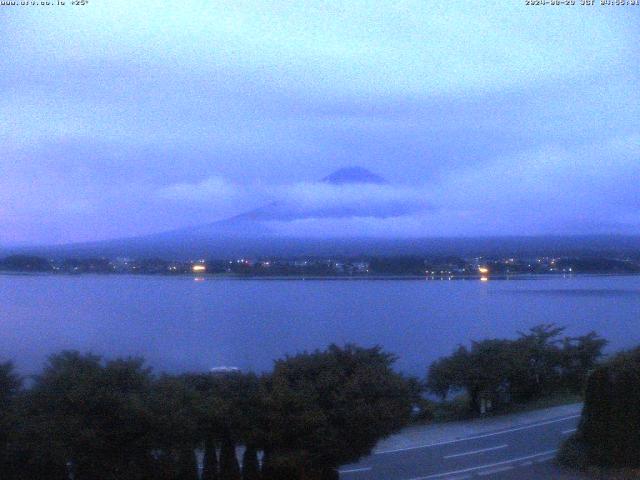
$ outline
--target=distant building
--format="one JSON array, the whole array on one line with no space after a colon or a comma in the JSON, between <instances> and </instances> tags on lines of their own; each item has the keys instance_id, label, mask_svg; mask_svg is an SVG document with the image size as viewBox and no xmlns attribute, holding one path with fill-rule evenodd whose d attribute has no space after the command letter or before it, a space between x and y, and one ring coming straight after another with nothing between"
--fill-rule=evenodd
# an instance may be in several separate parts
<instances>
[{"instance_id":1,"label":"distant building","mask_svg":"<svg viewBox=\"0 0 640 480\"><path fill-rule=\"evenodd\" d=\"M355 262L351 265L353 266L353 271L356 273L368 273L369 271L369 263L367 262Z\"/></svg>"}]
</instances>

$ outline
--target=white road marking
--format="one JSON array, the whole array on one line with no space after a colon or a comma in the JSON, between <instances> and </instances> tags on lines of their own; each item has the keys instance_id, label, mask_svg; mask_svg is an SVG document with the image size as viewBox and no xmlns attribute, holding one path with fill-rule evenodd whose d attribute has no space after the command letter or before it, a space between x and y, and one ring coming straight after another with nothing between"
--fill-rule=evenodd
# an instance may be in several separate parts
<instances>
[{"instance_id":1,"label":"white road marking","mask_svg":"<svg viewBox=\"0 0 640 480\"><path fill-rule=\"evenodd\" d=\"M485 448L466 452L455 454L444 456L444 460L445 459L455 458L463 456L476 454L491 451L507 448L509 446L506 444L498 446Z\"/></svg>"},{"instance_id":2,"label":"white road marking","mask_svg":"<svg viewBox=\"0 0 640 480\"><path fill-rule=\"evenodd\" d=\"M465 473L496 467L509 464L544 456L546 456L557 453L557 449L542 452L526 456L511 459L499 462L472 467L454 471L446 472L419 477L412 478L409 480L426 480L445 477Z\"/></svg>"},{"instance_id":3,"label":"white road marking","mask_svg":"<svg viewBox=\"0 0 640 480\"><path fill-rule=\"evenodd\" d=\"M479 476L484 476L510 470L514 468L515 467L511 465L507 465L509 466L498 467L486 470L479 472L478 473Z\"/></svg>"},{"instance_id":4,"label":"white road marking","mask_svg":"<svg viewBox=\"0 0 640 480\"><path fill-rule=\"evenodd\" d=\"M573 428L575 429L570 429L564 430L560 433L563 435L566 435L577 431L577 428Z\"/></svg>"},{"instance_id":5,"label":"white road marking","mask_svg":"<svg viewBox=\"0 0 640 480\"><path fill-rule=\"evenodd\" d=\"M363 468L358 468L343 470L339 470L339 473L342 474L357 473L362 472L369 471L373 468L371 467L361 467Z\"/></svg>"},{"instance_id":6,"label":"white road marking","mask_svg":"<svg viewBox=\"0 0 640 480\"><path fill-rule=\"evenodd\" d=\"M578 414L535 424L526 425L509 429L496 432L472 436L459 439L415 446L381 451L374 452L373 455L379 455L413 450L427 448L444 445L484 438L500 435L522 430L529 429L577 418L582 416Z\"/></svg>"}]
</instances>

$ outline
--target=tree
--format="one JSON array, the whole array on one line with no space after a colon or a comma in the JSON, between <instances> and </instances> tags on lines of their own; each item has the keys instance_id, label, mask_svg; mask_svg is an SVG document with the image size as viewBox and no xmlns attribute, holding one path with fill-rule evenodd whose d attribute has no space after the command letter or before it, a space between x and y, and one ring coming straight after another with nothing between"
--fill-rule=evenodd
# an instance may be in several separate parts
<instances>
[{"instance_id":1,"label":"tree","mask_svg":"<svg viewBox=\"0 0 640 480\"><path fill-rule=\"evenodd\" d=\"M16 415L16 409L15 400L20 391L22 384L22 379L15 373L13 363L10 362L0 363L0 471L8 477L17 473L19 465L14 451L13 451L18 421Z\"/></svg>"},{"instance_id":2,"label":"tree","mask_svg":"<svg viewBox=\"0 0 640 480\"><path fill-rule=\"evenodd\" d=\"M587 447L587 457L592 463L606 466L629 467L640 467L640 398L640 347L630 351L620 353L598 368L589 376L585 394L585 403L578 431L577 439Z\"/></svg>"},{"instance_id":3,"label":"tree","mask_svg":"<svg viewBox=\"0 0 640 480\"><path fill-rule=\"evenodd\" d=\"M170 480L188 478L196 478L194 463L194 449L201 444L199 421L200 408L202 401L201 395L192 385L187 375L175 376L164 374L153 384L150 397L150 410L153 420L152 430L153 440L153 447L156 453L154 465L155 478Z\"/></svg>"},{"instance_id":4,"label":"tree","mask_svg":"<svg viewBox=\"0 0 640 480\"><path fill-rule=\"evenodd\" d=\"M469 397L470 409L477 412L482 412L487 403L498 404L508 400L510 389L510 381L514 376L516 369L513 345L512 341L495 339L478 342L472 342L471 349L461 346L449 357L445 357L433 363L429 370L426 385L429 390L444 399L450 391L462 389L466 391Z\"/></svg>"},{"instance_id":5,"label":"tree","mask_svg":"<svg viewBox=\"0 0 640 480\"><path fill-rule=\"evenodd\" d=\"M526 401L551 392L558 386L561 375L562 352L559 346L561 342L560 335L566 327L558 327L554 324L541 324L530 328L527 333L519 332L520 337L515 344L515 351L519 357L519 370L512 380L512 392L516 400Z\"/></svg>"},{"instance_id":6,"label":"tree","mask_svg":"<svg viewBox=\"0 0 640 480\"><path fill-rule=\"evenodd\" d=\"M220 479L231 478L239 478L239 467L235 454L236 445L241 444L253 447L264 443L265 417L264 393L261 380L255 375L250 373L246 374L234 372L227 374L194 374L186 376L189 383L199 394L199 402L197 415L199 428L198 435L208 444L217 443L221 445L219 468Z\"/></svg>"},{"instance_id":7,"label":"tree","mask_svg":"<svg viewBox=\"0 0 640 480\"><path fill-rule=\"evenodd\" d=\"M257 453L255 446L248 444L243 454L242 469L242 480L260 480L260 470Z\"/></svg>"},{"instance_id":8,"label":"tree","mask_svg":"<svg viewBox=\"0 0 640 480\"><path fill-rule=\"evenodd\" d=\"M5 258L0 261L0 270L2 270L32 272L39 272L50 271L53 269L51 264L48 260L41 257L24 255L13 255Z\"/></svg>"},{"instance_id":9,"label":"tree","mask_svg":"<svg viewBox=\"0 0 640 480\"><path fill-rule=\"evenodd\" d=\"M504 340L486 340L479 342L472 342L468 370L464 376L465 382L465 387L469 393L472 409L480 412L484 411L483 401L496 405L510 401L510 385L517 367L515 360L512 341Z\"/></svg>"},{"instance_id":10,"label":"tree","mask_svg":"<svg viewBox=\"0 0 640 480\"><path fill-rule=\"evenodd\" d=\"M240 480L241 478L240 470L236 454L236 447L232 440L226 440L222 442L220 457L220 480Z\"/></svg>"},{"instance_id":11,"label":"tree","mask_svg":"<svg viewBox=\"0 0 640 480\"><path fill-rule=\"evenodd\" d=\"M268 382L268 414L269 434L266 439L268 468L276 478L319 479L333 475L333 470L341 464L353 462L370 452L378 440L396 431L408 422L416 394L408 380L391 369L396 358L377 347L369 349L348 345L343 348L331 345L327 350L301 354L276 361L273 373Z\"/></svg>"},{"instance_id":12,"label":"tree","mask_svg":"<svg viewBox=\"0 0 640 480\"><path fill-rule=\"evenodd\" d=\"M189 448L187 444L180 449L177 456L177 471L176 480L198 480L198 472L194 449Z\"/></svg>"},{"instance_id":13,"label":"tree","mask_svg":"<svg viewBox=\"0 0 640 480\"><path fill-rule=\"evenodd\" d=\"M563 341L562 357L563 379L563 384L570 390L574 392L581 393L588 375L596 366L598 361L603 355L603 350L608 342L600 337L593 331L586 335L577 337L566 337Z\"/></svg>"},{"instance_id":14,"label":"tree","mask_svg":"<svg viewBox=\"0 0 640 480\"><path fill-rule=\"evenodd\" d=\"M32 458L35 462L33 479L50 469L64 471L68 465L76 471L78 480L91 479L143 479L147 473L150 463L152 420L147 409L146 400L151 382L151 374L140 359L126 359L104 363L98 356L82 355L77 352L64 352L50 357L43 373L36 378L33 388L28 392L26 400L26 414L30 421L27 433L34 448Z\"/></svg>"},{"instance_id":15,"label":"tree","mask_svg":"<svg viewBox=\"0 0 640 480\"><path fill-rule=\"evenodd\" d=\"M19 392L20 383L10 364L0 364L0 421L10 412L19 428L13 435L10 428L2 428L0 434L11 434L14 440L0 442L2 460L6 466L6 448L11 442L13 463L23 467L14 475L7 467L1 470L3 478L45 480L68 478L71 471L77 480L181 480L196 479L198 474L194 449L205 447L202 480L243 480L337 479L336 467L369 453L378 440L402 427L407 421L419 399L418 381L404 377L391 369L396 358L377 347L368 349L348 345L286 358L276 362L273 374L260 377L250 374L195 374L154 376L141 359L121 359L106 361L94 355L68 351L50 357L42 373L35 378L31 390ZM235 454L237 445L245 445L242 475ZM258 450L265 452L261 469L258 460ZM218 462L216 445L222 446Z\"/></svg>"},{"instance_id":16,"label":"tree","mask_svg":"<svg viewBox=\"0 0 640 480\"><path fill-rule=\"evenodd\" d=\"M0 363L0 413L7 410L18 393L22 385L22 380L15 370L14 366L12 362Z\"/></svg>"},{"instance_id":17,"label":"tree","mask_svg":"<svg viewBox=\"0 0 640 480\"><path fill-rule=\"evenodd\" d=\"M426 381L426 389L444 399L452 392L462 389L468 393L471 410L483 412L482 405L489 401L495 406L512 401L523 402L556 392L562 388L569 388L573 391L579 391L586 376L601 356L606 342L593 332L581 337L558 338L565 329L551 324L543 324L535 326L515 340L491 339L472 343L470 350L462 345L451 355L433 362L429 368Z\"/></svg>"},{"instance_id":18,"label":"tree","mask_svg":"<svg viewBox=\"0 0 640 480\"><path fill-rule=\"evenodd\" d=\"M205 442L204 449L203 469L202 476L202 480L218 480L218 464L216 446L214 440L210 439Z\"/></svg>"},{"instance_id":19,"label":"tree","mask_svg":"<svg viewBox=\"0 0 640 480\"><path fill-rule=\"evenodd\" d=\"M426 386L429 391L438 396L444 401L452 390L466 387L465 377L470 365L470 356L468 350L463 346L459 346L457 350L449 357L443 357L433 362L429 368L426 382Z\"/></svg>"}]
</instances>

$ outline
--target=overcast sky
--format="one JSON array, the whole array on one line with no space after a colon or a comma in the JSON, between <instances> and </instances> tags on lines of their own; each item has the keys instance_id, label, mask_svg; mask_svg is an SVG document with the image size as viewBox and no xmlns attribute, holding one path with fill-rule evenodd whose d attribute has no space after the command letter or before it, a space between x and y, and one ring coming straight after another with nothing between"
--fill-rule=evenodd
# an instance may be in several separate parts
<instances>
[{"instance_id":1,"label":"overcast sky","mask_svg":"<svg viewBox=\"0 0 640 480\"><path fill-rule=\"evenodd\" d=\"M69 242L129 236L210 222L274 201L320 210L337 202L354 205L352 216L305 218L274 224L281 234L417 236L571 233L640 233L640 60L640 7L527 7L519 0L481 2L451 1L186 1L179 2L92 0L85 7L3 6L0 15L0 244ZM388 185L329 187L315 181L346 165L360 165L388 179Z\"/></svg>"}]
</instances>

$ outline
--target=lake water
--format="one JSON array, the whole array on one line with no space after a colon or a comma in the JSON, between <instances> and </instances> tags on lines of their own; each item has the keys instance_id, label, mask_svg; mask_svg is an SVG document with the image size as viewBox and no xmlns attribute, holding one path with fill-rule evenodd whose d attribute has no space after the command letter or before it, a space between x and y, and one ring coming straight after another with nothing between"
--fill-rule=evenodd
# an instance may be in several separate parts
<instances>
[{"instance_id":1,"label":"lake water","mask_svg":"<svg viewBox=\"0 0 640 480\"><path fill-rule=\"evenodd\" d=\"M544 322L567 326L567 334L576 335L595 330L610 341L609 351L640 345L640 277L620 277L606 276L479 281L475 280L256 280L206 279L197 281L189 277L131 276L34 276L0 275L0 359L14 359L22 373L37 371L48 354L64 349L78 349L108 356L143 355L154 368L170 371L203 370L222 365L258 370L270 369L273 359L302 350L322 348L332 342L354 342L366 346L378 344L400 356L396 366L405 372L423 376L430 361L451 352L458 344L489 337L515 337L516 332Z\"/></svg>"}]
</instances>

